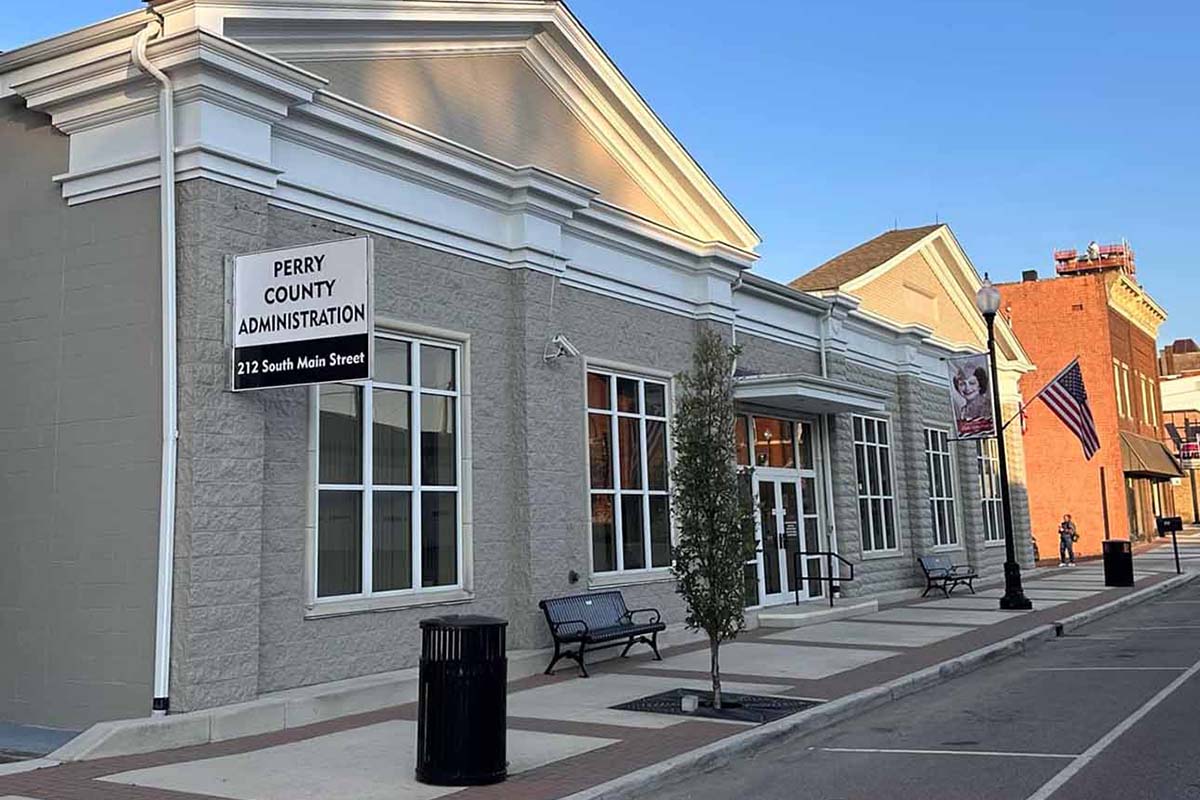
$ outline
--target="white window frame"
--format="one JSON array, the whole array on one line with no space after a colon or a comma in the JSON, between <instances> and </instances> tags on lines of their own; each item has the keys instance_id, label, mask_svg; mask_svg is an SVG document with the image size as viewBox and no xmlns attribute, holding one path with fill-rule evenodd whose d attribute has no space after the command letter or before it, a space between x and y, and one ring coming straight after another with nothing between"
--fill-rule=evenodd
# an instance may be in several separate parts
<instances>
[{"instance_id":1,"label":"white window frame","mask_svg":"<svg viewBox=\"0 0 1200 800\"><path fill-rule=\"evenodd\" d=\"M957 550L962 548L961 526L956 499L957 467L953 444L954 440L948 430L926 426L924 433L926 462L928 470L930 508L932 519L934 550ZM939 496L936 492L935 469L935 460L939 461L943 472L945 492ZM942 518L937 512L939 505L945 509L944 517L949 520L952 528L947 537L938 522Z\"/></svg>"},{"instance_id":2,"label":"white window frame","mask_svg":"<svg viewBox=\"0 0 1200 800\"><path fill-rule=\"evenodd\" d=\"M667 505L669 546L673 548L675 541L675 524L670 494L670 472L674 464L671 443L673 400L673 382L668 375L590 362L585 364L584 375L585 466L587 477L586 511L588 523L587 547L590 581L592 585L659 579L669 576L673 559L666 565L653 566L651 532L650 497L664 497ZM613 518L616 553L616 570L597 571L594 561L594 549L592 525L592 497L597 494L613 496ZM612 476L612 488L592 488L591 483L591 465L589 417L593 414L602 414L610 417L609 429ZM624 532L621 495L640 494L642 499L643 543L644 567L625 569ZM638 419L641 489L624 489L621 485L619 426L618 419ZM666 490L649 489L649 472L646 421L658 421L664 423L664 454L667 477ZM608 376L609 380L609 408L593 408L588 403L588 376L592 373ZM639 412L622 412L617 409L618 379L632 380L638 383ZM665 416L646 414L646 382L661 385L664 389Z\"/></svg>"},{"instance_id":3,"label":"white window frame","mask_svg":"<svg viewBox=\"0 0 1200 800\"><path fill-rule=\"evenodd\" d=\"M1126 418L1133 420L1135 417L1131 402L1130 382L1129 375L1129 367L1122 362L1121 367L1123 396Z\"/></svg>"},{"instance_id":4,"label":"white window frame","mask_svg":"<svg viewBox=\"0 0 1200 800\"><path fill-rule=\"evenodd\" d=\"M1002 488L999 473L999 453L997 440L993 438L977 439L977 466L980 484L980 497L983 526L983 541L985 546L1003 546L1005 542L1004 529ZM989 486L989 474L992 479Z\"/></svg>"},{"instance_id":5,"label":"white window frame","mask_svg":"<svg viewBox=\"0 0 1200 800\"><path fill-rule=\"evenodd\" d=\"M1149 424L1149 407L1147 393L1146 381L1145 376L1138 372L1137 376L1140 393L1141 405L1140 412L1141 410L1140 419L1142 423Z\"/></svg>"},{"instance_id":6,"label":"white window frame","mask_svg":"<svg viewBox=\"0 0 1200 800\"><path fill-rule=\"evenodd\" d=\"M1113 361L1114 379L1114 389L1117 413L1119 418L1124 418L1126 415L1122 401L1121 384L1121 372L1120 363L1115 357Z\"/></svg>"},{"instance_id":7,"label":"white window frame","mask_svg":"<svg viewBox=\"0 0 1200 800\"><path fill-rule=\"evenodd\" d=\"M306 571L308 577L307 618L383 608L439 604L472 600L471 543L472 524L468 517L470 490L468 337L427 328L391 326L375 329L374 337L409 343L409 383L403 384L374 380L344 382L361 390L362 482L350 485L320 482L320 385L310 386L310 505ZM319 541L319 497L323 489L361 492L362 589L358 593L318 597ZM410 588L373 591L373 493L403 491L410 495ZM410 484L378 486L373 481L373 389L401 390L410 394ZM422 496L426 493L450 493L456 494L456 583L429 587L422 587ZM452 397L455 413L456 482L452 485L424 486L421 480L421 395ZM421 348L422 344L454 351L455 389L446 390L421 387Z\"/></svg>"},{"instance_id":8,"label":"white window frame","mask_svg":"<svg viewBox=\"0 0 1200 800\"><path fill-rule=\"evenodd\" d=\"M1146 425L1153 428L1156 427L1156 405L1154 397L1155 388L1157 384L1150 376L1140 373L1139 374L1142 386L1143 412L1143 418Z\"/></svg>"},{"instance_id":9,"label":"white window frame","mask_svg":"<svg viewBox=\"0 0 1200 800\"><path fill-rule=\"evenodd\" d=\"M859 545L864 558L894 556L901 552L897 520L895 463L892 446L894 442L894 429L891 418L860 415L852 415L852 436L855 458L857 506L859 511L860 525ZM862 503L865 499L869 506L879 500L882 509L881 516L884 520L883 547L876 547L873 515L862 515ZM867 475L865 482L858 479L858 452L861 447L863 452L862 464L868 465L867 448L874 448L876 452L876 466L874 475ZM883 477L878 450L887 452L889 486L891 490L890 494L882 494ZM881 424L887 431L887 444L879 444L878 428ZM875 442L867 442L866 431L868 425L875 426ZM857 422L861 422L864 433L861 441L854 431ZM867 494L857 494L859 483L866 484ZM871 547L866 546L869 540ZM880 491L872 492L873 488Z\"/></svg>"}]
</instances>

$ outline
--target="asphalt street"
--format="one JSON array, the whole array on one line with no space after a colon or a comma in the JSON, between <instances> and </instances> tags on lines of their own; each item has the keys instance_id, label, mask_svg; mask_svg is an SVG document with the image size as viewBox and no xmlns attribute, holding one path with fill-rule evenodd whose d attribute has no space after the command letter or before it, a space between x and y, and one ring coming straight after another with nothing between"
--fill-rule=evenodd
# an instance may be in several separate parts
<instances>
[{"instance_id":1,"label":"asphalt street","mask_svg":"<svg viewBox=\"0 0 1200 800\"><path fill-rule=\"evenodd\" d=\"M1009 659L805 737L792 739L654 792L659 800L901 800L934 798L996 800L1200 800L1200 582L1195 582L1160 598L1125 610Z\"/></svg>"}]
</instances>

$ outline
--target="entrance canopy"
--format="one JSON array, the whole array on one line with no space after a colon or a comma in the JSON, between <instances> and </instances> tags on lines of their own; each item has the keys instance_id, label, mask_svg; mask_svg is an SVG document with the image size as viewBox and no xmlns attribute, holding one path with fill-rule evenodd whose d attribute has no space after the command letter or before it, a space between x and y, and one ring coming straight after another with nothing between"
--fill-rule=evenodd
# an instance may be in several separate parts
<instances>
[{"instance_id":1,"label":"entrance canopy","mask_svg":"<svg viewBox=\"0 0 1200 800\"><path fill-rule=\"evenodd\" d=\"M735 399L739 402L797 413L879 413L885 410L886 394L863 386L798 373L794 374L753 375L735 377Z\"/></svg>"},{"instance_id":2,"label":"entrance canopy","mask_svg":"<svg viewBox=\"0 0 1200 800\"><path fill-rule=\"evenodd\" d=\"M1183 473L1175 459L1160 441L1128 432L1122 431L1120 434L1123 469L1126 475L1161 480L1181 477Z\"/></svg>"}]
</instances>

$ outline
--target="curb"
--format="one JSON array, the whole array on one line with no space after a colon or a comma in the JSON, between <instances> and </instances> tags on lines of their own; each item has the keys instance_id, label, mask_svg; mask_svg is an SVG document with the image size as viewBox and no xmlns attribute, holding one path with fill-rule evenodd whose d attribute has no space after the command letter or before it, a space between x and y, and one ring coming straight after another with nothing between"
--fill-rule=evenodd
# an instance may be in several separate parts
<instances>
[{"instance_id":1,"label":"curb","mask_svg":"<svg viewBox=\"0 0 1200 800\"><path fill-rule=\"evenodd\" d=\"M934 686L1022 652L1035 643L1055 638L1059 635L1187 584L1200 577L1200 573L1185 573L1055 622L1041 625L1004 640L901 677L821 705L796 715L779 720L678 755L667 760L567 796L561 800L631 800L685 775L694 775L721 765L738 756L749 755L785 738L814 732L906 696Z\"/></svg>"}]
</instances>

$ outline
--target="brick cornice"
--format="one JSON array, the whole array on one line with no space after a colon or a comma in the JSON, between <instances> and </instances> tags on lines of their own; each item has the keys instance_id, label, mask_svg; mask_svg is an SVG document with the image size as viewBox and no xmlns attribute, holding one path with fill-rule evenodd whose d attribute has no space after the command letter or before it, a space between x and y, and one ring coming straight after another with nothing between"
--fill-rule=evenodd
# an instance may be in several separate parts
<instances>
[{"instance_id":1,"label":"brick cornice","mask_svg":"<svg viewBox=\"0 0 1200 800\"><path fill-rule=\"evenodd\" d=\"M1158 329L1166 319L1166 312L1149 295L1143 288L1125 275L1120 275L1108 285L1108 306L1153 339L1157 338Z\"/></svg>"}]
</instances>

